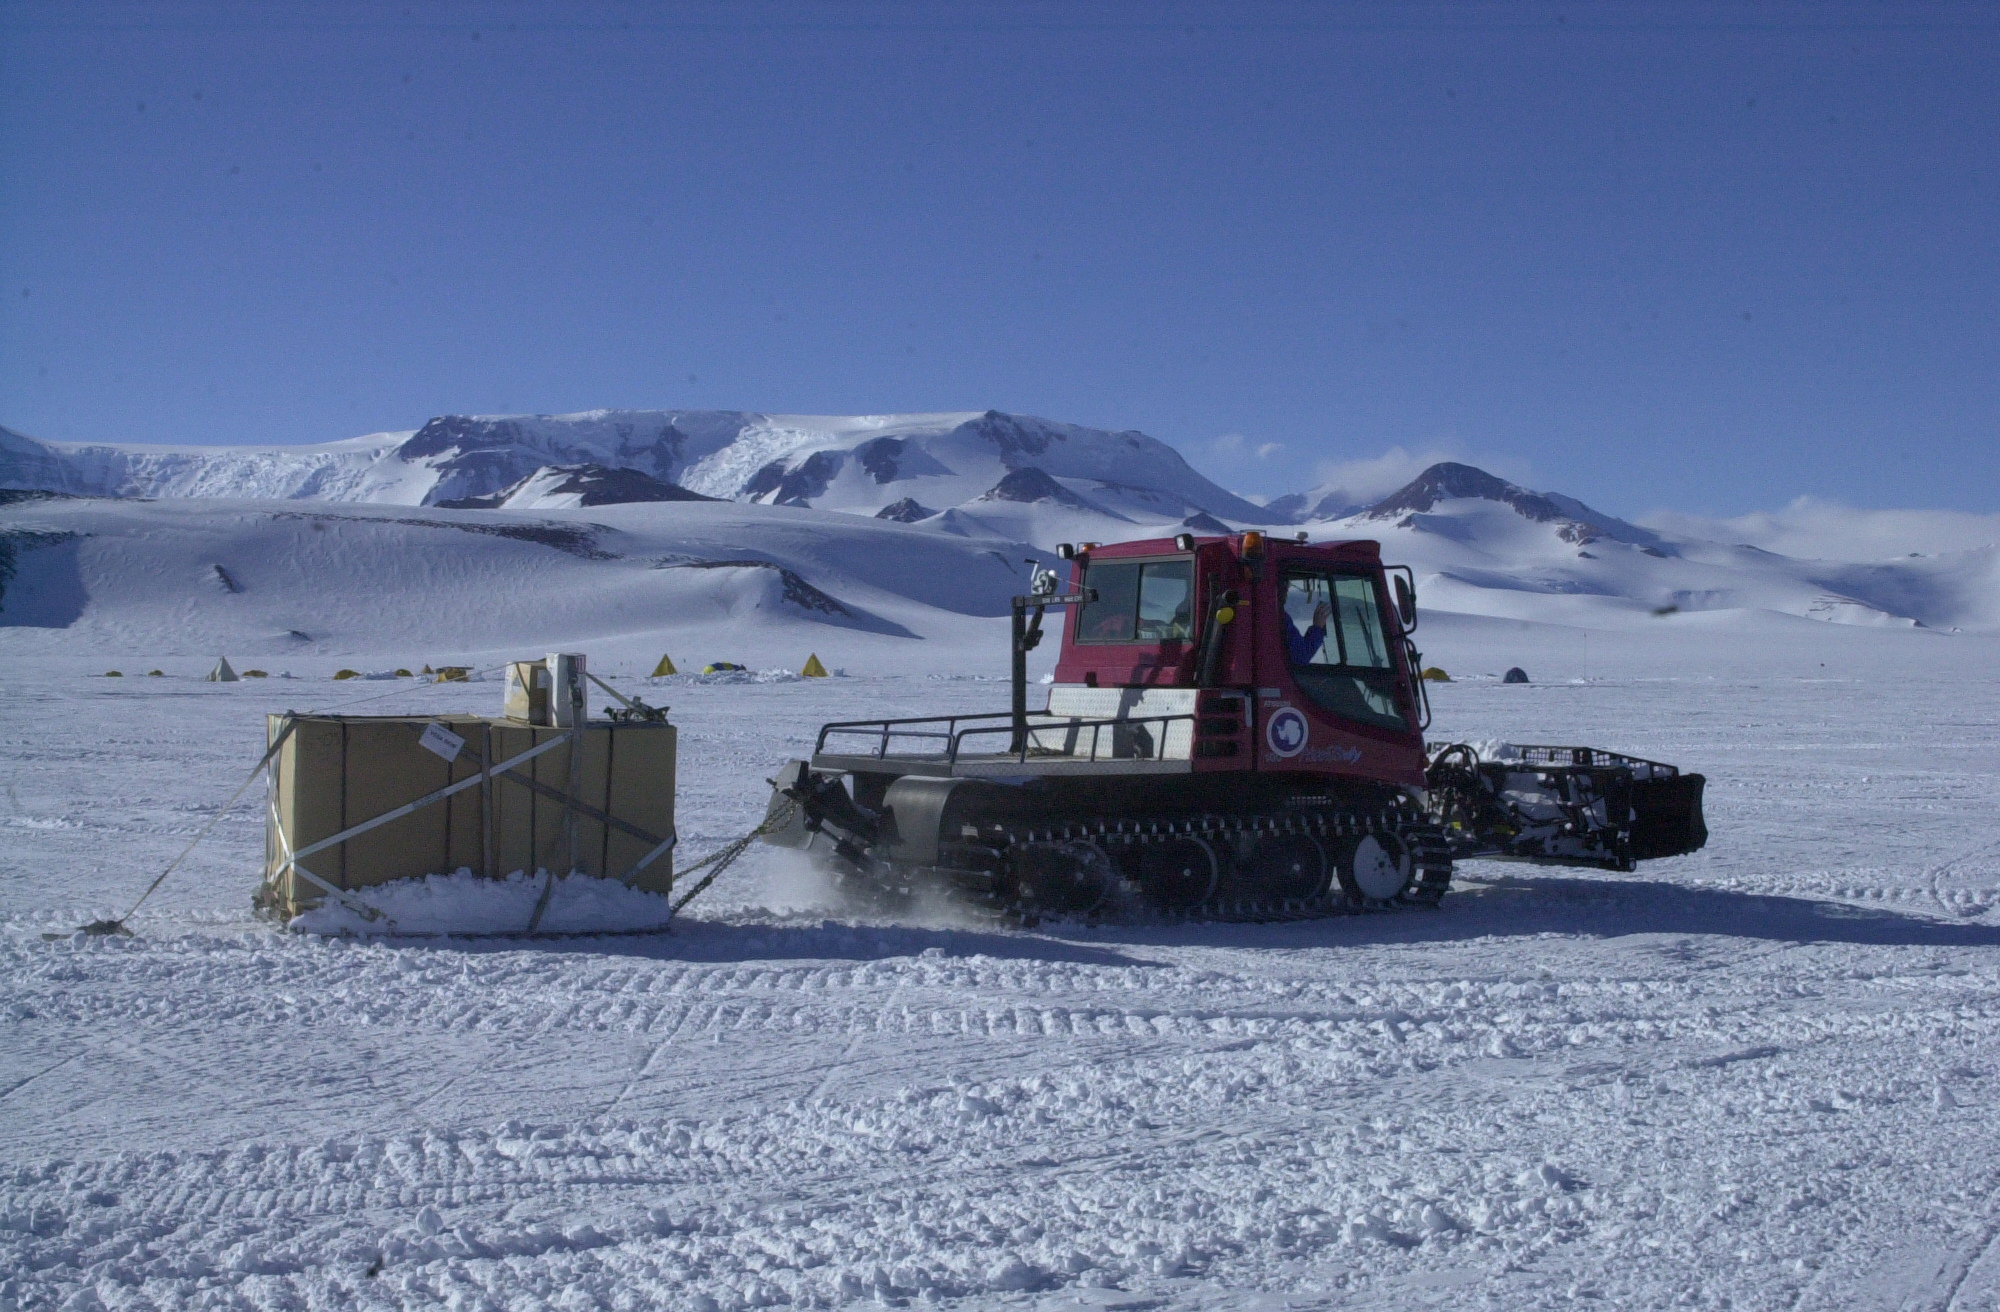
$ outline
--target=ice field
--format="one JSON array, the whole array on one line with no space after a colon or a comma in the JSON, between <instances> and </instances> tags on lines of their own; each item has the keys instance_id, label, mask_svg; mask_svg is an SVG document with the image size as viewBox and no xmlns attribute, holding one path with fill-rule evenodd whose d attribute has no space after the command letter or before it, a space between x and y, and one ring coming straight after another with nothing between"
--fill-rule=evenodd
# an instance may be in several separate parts
<instances>
[{"instance_id":1,"label":"ice field","mask_svg":"<svg viewBox=\"0 0 2000 1312\"><path fill-rule=\"evenodd\" d=\"M408 684L195 681L203 662L183 657L164 679L103 680L80 656L17 659L0 710L0 1307L964 1307L1049 1308L1989 1308L2000 1306L2000 659L1994 638L1745 619L1625 636L1430 615L1426 654L1469 677L1435 688L1435 738L1592 743L1674 762L1709 776L1707 850L1625 875L1469 864L1442 909L1269 926L885 924L822 901L812 878L775 850L754 851L665 934L616 938L350 941L281 933L249 917L263 834L255 806L238 809L133 921L134 939L70 937L71 927L123 909L255 763L266 710L322 708ZM762 815L765 777L825 720L1003 705L1002 646L971 620L960 674L656 685L682 729L682 861L740 834ZM355 711L493 711L498 684L428 686ZM1476 677L1518 662L1541 681L1523 688ZM602 668L638 689L636 655Z\"/></svg>"}]
</instances>

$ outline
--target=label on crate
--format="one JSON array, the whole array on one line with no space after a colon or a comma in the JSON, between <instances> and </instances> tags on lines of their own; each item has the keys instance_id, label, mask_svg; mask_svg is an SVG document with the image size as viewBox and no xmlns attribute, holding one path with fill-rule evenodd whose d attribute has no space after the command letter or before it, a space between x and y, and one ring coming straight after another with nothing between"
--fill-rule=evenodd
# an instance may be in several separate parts
<instances>
[{"instance_id":1,"label":"label on crate","mask_svg":"<svg viewBox=\"0 0 2000 1312\"><path fill-rule=\"evenodd\" d=\"M420 738L419 745L448 762L455 761L465 745L465 739L439 723L433 722L427 726Z\"/></svg>"}]
</instances>

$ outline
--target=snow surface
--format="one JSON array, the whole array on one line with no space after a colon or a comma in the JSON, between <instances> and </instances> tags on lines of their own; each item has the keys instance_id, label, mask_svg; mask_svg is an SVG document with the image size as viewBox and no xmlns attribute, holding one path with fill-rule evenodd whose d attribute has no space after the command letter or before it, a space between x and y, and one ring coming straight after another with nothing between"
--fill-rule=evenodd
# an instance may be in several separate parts
<instances>
[{"instance_id":1,"label":"snow surface","mask_svg":"<svg viewBox=\"0 0 2000 1312\"><path fill-rule=\"evenodd\" d=\"M80 649L41 650L22 629L1 630L0 915L0 1300L14 1307L707 1307L920 1305L1038 1308L1978 1308L2000 1304L2000 817L2000 695L1994 638L1740 614L1629 631L1430 613L1419 636L1459 681L1431 688L1439 737L1602 744L1706 772L1711 845L1629 875L1473 864L1441 910L1267 926L1059 925L1025 933L940 918L890 925L830 902L788 853L756 848L665 935L550 940L335 939L279 932L248 915L263 831L254 808L235 811L135 919L130 940L67 933L126 907L256 760L265 712L292 706L488 712L500 684L203 682L191 656L157 679L87 675ZM1005 700L1003 651L981 630L958 642L956 675L660 681L682 732L682 859L709 851L757 822L769 773L828 719L992 708ZM636 690L652 658L593 653L593 668ZM366 669L405 662L388 617ZM1515 663L1536 683L1497 681Z\"/></svg>"},{"instance_id":2,"label":"snow surface","mask_svg":"<svg viewBox=\"0 0 2000 1312\"><path fill-rule=\"evenodd\" d=\"M1052 541L1154 535L1181 507L1058 476L1074 503L972 498L913 526L786 504L654 503L526 513L274 499L31 500L0 506L0 545L12 567L0 615L0 1307L1018 1307L1030 1308L2000 1307L2000 816L2000 581L1990 547L1914 559L1840 548L1819 561L1612 522L1535 518L1483 497L1443 498L1408 516L1311 524L1313 537L1372 536L1420 577L1423 653L1455 680L1431 686L1435 740L1601 745L1706 773L1710 846L1630 875L1471 864L1442 910L1284 925L995 928L933 912L893 925L833 902L795 856L756 847L666 933L534 940L286 934L249 916L264 845L256 807L233 811L116 939L71 932L124 910L245 778L272 710L494 712L501 683L424 684L394 671L586 650L594 671L671 709L682 735L678 828L683 866L759 822L769 775L830 720L1003 707L1007 602ZM527 923L539 882L473 890L447 872L386 894L402 929L499 932ZM659 899L566 883L551 896L550 928L655 924ZM647 679L663 650L685 671L729 659L749 671ZM738 429L686 420L688 441L728 446ZM219 655L270 678L203 683ZM809 652L844 676L800 679Z\"/></svg>"},{"instance_id":3,"label":"snow surface","mask_svg":"<svg viewBox=\"0 0 2000 1312\"><path fill-rule=\"evenodd\" d=\"M648 670L664 650L683 668L724 660L759 668L801 665L811 651L834 664L950 669L949 646L967 633L1004 634L1009 597L1028 588L1030 557L1053 565L1053 555L1000 537L972 538L853 515L722 502L643 503L539 514L347 505L185 500L142 502L78 499L0 506L0 534L22 534L16 576L0 599L0 635L9 651L35 651L140 673L172 657L231 653L275 674L453 664L483 667L561 642L604 656L644 658Z\"/></svg>"},{"instance_id":4,"label":"snow surface","mask_svg":"<svg viewBox=\"0 0 2000 1312\"><path fill-rule=\"evenodd\" d=\"M518 869L492 881L463 870L392 882L359 892L355 899L379 914L372 918L331 899L288 922L287 928L297 932L358 936L519 935L534 923L538 934L600 934L662 929L671 923L671 900L611 880L580 877L555 879L551 889L546 869L530 873ZM537 905L543 906L539 922L534 918Z\"/></svg>"}]
</instances>

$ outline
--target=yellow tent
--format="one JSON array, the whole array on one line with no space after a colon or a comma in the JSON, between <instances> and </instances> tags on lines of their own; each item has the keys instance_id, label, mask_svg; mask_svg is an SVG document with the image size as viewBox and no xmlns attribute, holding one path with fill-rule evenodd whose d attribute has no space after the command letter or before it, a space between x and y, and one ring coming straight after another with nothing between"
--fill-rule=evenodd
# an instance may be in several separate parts
<instances>
[{"instance_id":1,"label":"yellow tent","mask_svg":"<svg viewBox=\"0 0 2000 1312\"><path fill-rule=\"evenodd\" d=\"M801 675L805 677L828 677L828 672L815 653L810 655L801 670Z\"/></svg>"},{"instance_id":2,"label":"yellow tent","mask_svg":"<svg viewBox=\"0 0 2000 1312\"><path fill-rule=\"evenodd\" d=\"M1452 681L1451 677L1442 668L1433 666L1423 669L1421 673L1422 678L1429 681L1448 682Z\"/></svg>"},{"instance_id":3,"label":"yellow tent","mask_svg":"<svg viewBox=\"0 0 2000 1312\"><path fill-rule=\"evenodd\" d=\"M662 677L677 674L677 669L671 660L669 655L663 654L652 673L652 677Z\"/></svg>"}]
</instances>

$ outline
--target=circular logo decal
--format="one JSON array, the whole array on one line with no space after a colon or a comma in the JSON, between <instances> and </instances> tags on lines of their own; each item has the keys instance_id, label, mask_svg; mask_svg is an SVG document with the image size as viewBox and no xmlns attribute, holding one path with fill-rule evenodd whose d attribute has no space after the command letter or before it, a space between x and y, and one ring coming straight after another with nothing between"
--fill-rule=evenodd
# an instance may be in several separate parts
<instances>
[{"instance_id":1,"label":"circular logo decal","mask_svg":"<svg viewBox=\"0 0 2000 1312\"><path fill-rule=\"evenodd\" d=\"M1267 722L1266 735L1268 749L1275 757L1288 758L1296 755L1306 748L1309 735L1308 723L1302 713L1293 707L1284 707L1275 712Z\"/></svg>"}]
</instances>

